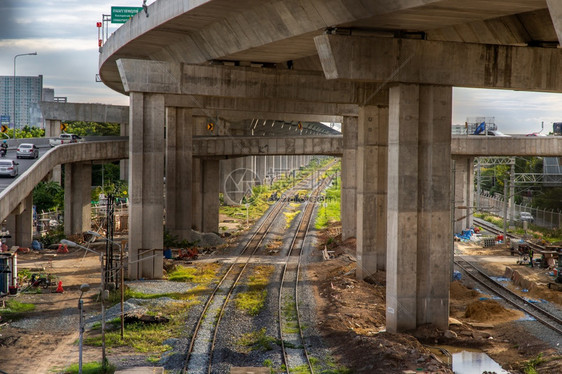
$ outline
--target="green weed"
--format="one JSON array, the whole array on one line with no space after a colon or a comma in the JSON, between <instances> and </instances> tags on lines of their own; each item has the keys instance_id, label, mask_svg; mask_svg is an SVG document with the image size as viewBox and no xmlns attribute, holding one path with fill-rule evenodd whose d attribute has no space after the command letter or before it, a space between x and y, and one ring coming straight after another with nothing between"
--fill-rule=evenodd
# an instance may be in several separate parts
<instances>
[{"instance_id":1,"label":"green weed","mask_svg":"<svg viewBox=\"0 0 562 374\"><path fill-rule=\"evenodd\" d=\"M272 350L274 344L277 344L278 340L275 338L266 334L266 329L262 327L262 329L242 335L242 336L237 342L237 344L248 352L257 350L264 351Z\"/></svg>"},{"instance_id":2,"label":"green weed","mask_svg":"<svg viewBox=\"0 0 562 374\"><path fill-rule=\"evenodd\" d=\"M103 367L101 362L90 362L86 363L83 363L82 368L82 374L113 374L115 371L115 366L111 365L112 364L107 364L105 370ZM73 364L65 369L64 368L63 374L79 374L79 364Z\"/></svg>"}]
</instances>

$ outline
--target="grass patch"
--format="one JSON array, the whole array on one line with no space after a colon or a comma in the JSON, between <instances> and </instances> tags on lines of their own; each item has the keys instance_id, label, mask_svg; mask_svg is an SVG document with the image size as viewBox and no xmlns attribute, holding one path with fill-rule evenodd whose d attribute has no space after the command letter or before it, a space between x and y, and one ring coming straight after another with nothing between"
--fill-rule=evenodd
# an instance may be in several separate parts
<instances>
[{"instance_id":1,"label":"grass patch","mask_svg":"<svg viewBox=\"0 0 562 374\"><path fill-rule=\"evenodd\" d=\"M283 212L283 213L285 216L286 223L285 228L288 229L291 225L292 222L295 218L300 212L300 210L296 210L298 211L288 212Z\"/></svg>"},{"instance_id":2,"label":"grass patch","mask_svg":"<svg viewBox=\"0 0 562 374\"><path fill-rule=\"evenodd\" d=\"M320 209L319 207L315 225L315 229L323 229L327 228L330 223L336 222L340 221L341 217L341 181L339 177L326 191L324 195L324 201L320 203Z\"/></svg>"},{"instance_id":3,"label":"grass patch","mask_svg":"<svg viewBox=\"0 0 562 374\"><path fill-rule=\"evenodd\" d=\"M148 353L151 359L155 360L159 359L160 355L172 347L162 344L167 339L179 336L183 330L189 309L192 304L178 302L166 306L160 312L171 320L168 323L150 324L139 322L125 325L124 336L121 340L119 325L120 327L120 320L112 321L106 325L105 340L106 348L111 348L128 346L141 353ZM85 344L93 346L101 346L101 331L94 331L95 335L89 336L84 340Z\"/></svg>"},{"instance_id":4,"label":"grass patch","mask_svg":"<svg viewBox=\"0 0 562 374\"><path fill-rule=\"evenodd\" d=\"M196 267L176 266L175 269L168 274L168 280L178 282L193 282L203 284L208 284L214 280L217 276L217 272L221 265L214 263Z\"/></svg>"},{"instance_id":5,"label":"grass patch","mask_svg":"<svg viewBox=\"0 0 562 374\"><path fill-rule=\"evenodd\" d=\"M524 373L527 374L538 374L537 367L538 366L544 362L544 360L542 357L542 353L538 353L540 354L535 358L530 360L526 363L525 364L524 369Z\"/></svg>"},{"instance_id":6,"label":"grass patch","mask_svg":"<svg viewBox=\"0 0 562 374\"><path fill-rule=\"evenodd\" d=\"M283 332L287 334L294 334L299 333L299 327L297 319L296 303L291 299L291 301L286 301L282 309L283 318L284 318L283 328Z\"/></svg>"},{"instance_id":7,"label":"grass patch","mask_svg":"<svg viewBox=\"0 0 562 374\"><path fill-rule=\"evenodd\" d=\"M90 362L86 363L83 363L82 368L82 374L114 374L116 367L110 364L107 364L105 370L103 367L101 362ZM79 374L79 364L73 364L65 369L64 368L63 374Z\"/></svg>"},{"instance_id":8,"label":"grass patch","mask_svg":"<svg viewBox=\"0 0 562 374\"><path fill-rule=\"evenodd\" d=\"M269 280L274 270L274 267L270 265L262 265L255 267L253 275L249 276L247 281L248 291L237 294L235 300L237 308L245 311L250 315L254 316L258 314L264 306L267 295L267 291L266 288L269 282Z\"/></svg>"},{"instance_id":9,"label":"grass patch","mask_svg":"<svg viewBox=\"0 0 562 374\"><path fill-rule=\"evenodd\" d=\"M25 313L35 310L35 304L26 303L22 303L18 301L14 300L6 300L6 308L0 310L0 316L4 318L12 321L17 319L22 318Z\"/></svg>"},{"instance_id":10,"label":"grass patch","mask_svg":"<svg viewBox=\"0 0 562 374\"><path fill-rule=\"evenodd\" d=\"M278 344L278 340L275 338L266 334L266 329L262 327L262 329L242 335L240 339L238 339L237 343L246 353L257 350L264 351L268 351L273 349L273 344Z\"/></svg>"}]
</instances>

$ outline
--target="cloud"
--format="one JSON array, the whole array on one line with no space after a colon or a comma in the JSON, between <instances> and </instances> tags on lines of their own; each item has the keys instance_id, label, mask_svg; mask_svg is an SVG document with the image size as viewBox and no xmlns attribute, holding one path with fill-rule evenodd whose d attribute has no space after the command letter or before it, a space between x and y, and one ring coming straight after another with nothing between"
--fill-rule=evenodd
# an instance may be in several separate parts
<instances>
[{"instance_id":1,"label":"cloud","mask_svg":"<svg viewBox=\"0 0 562 374\"><path fill-rule=\"evenodd\" d=\"M562 94L503 90L455 88L453 104L453 124L463 124L468 117L495 117L495 122L501 132L514 134L534 132L541 130L541 124L544 123L545 132L552 131L552 122L562 121Z\"/></svg>"},{"instance_id":2,"label":"cloud","mask_svg":"<svg viewBox=\"0 0 562 374\"><path fill-rule=\"evenodd\" d=\"M40 52L51 51L83 51L87 50L94 51L98 51L96 40L88 39L61 39L45 38L39 39L9 39L0 41L0 48L5 48L7 47L25 50L32 50Z\"/></svg>"}]
</instances>

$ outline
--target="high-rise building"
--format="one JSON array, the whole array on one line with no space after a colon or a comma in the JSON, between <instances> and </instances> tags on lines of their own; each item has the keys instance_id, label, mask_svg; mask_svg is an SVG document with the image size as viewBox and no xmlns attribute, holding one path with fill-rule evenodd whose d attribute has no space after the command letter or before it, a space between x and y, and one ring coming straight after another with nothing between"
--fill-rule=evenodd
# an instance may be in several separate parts
<instances>
[{"instance_id":1,"label":"high-rise building","mask_svg":"<svg viewBox=\"0 0 562 374\"><path fill-rule=\"evenodd\" d=\"M16 76L14 81L14 76L0 76L0 115L5 118L9 115L10 121L10 127L12 127L21 128L27 125L31 126L42 127L42 121L39 104L42 100L43 86L43 75L37 76ZM14 105L14 82L15 84L15 108Z\"/></svg>"}]
</instances>

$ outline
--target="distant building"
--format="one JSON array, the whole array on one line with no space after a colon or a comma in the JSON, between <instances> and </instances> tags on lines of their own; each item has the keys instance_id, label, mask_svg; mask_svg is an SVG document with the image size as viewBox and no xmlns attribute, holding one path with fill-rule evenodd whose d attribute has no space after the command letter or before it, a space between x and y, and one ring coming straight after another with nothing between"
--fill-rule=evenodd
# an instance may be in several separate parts
<instances>
[{"instance_id":1,"label":"distant building","mask_svg":"<svg viewBox=\"0 0 562 374\"><path fill-rule=\"evenodd\" d=\"M21 128L27 125L31 126L42 127L42 122L41 111L39 105L43 98L43 75L37 76L16 76L15 81L15 122L14 120L14 76L0 76L0 115L10 117L10 126L12 127L14 123L16 128Z\"/></svg>"}]
</instances>

